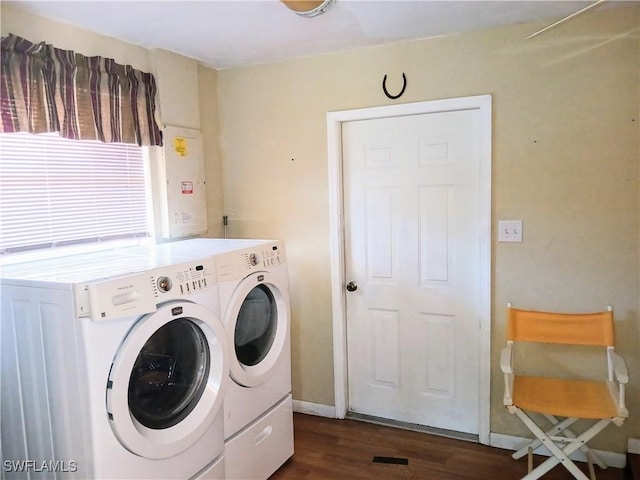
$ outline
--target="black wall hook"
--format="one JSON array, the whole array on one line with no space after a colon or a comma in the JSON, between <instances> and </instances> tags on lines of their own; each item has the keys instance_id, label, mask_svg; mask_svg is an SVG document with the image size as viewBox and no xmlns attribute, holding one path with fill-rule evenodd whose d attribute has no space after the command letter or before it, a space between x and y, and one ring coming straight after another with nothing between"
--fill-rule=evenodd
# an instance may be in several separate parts
<instances>
[{"instance_id":1,"label":"black wall hook","mask_svg":"<svg viewBox=\"0 0 640 480\"><path fill-rule=\"evenodd\" d=\"M385 94L388 98L392 99L396 99L402 96L405 91L407 83L406 77L404 73L402 73L403 83L403 85L401 90L397 95L393 95L388 92L386 86L387 75L385 74L384 79L383 77L382 87Z\"/></svg>"}]
</instances>

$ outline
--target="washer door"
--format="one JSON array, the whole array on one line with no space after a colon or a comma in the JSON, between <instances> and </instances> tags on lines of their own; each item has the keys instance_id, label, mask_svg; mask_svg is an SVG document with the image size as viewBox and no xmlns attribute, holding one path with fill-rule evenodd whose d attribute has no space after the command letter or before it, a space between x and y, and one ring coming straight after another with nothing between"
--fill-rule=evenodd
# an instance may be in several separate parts
<instances>
[{"instance_id":1,"label":"washer door","mask_svg":"<svg viewBox=\"0 0 640 480\"><path fill-rule=\"evenodd\" d=\"M195 443L209 427L222 406L224 385L228 375L228 349L224 327L214 313L201 305L182 302L167 303L153 313L140 318L132 328L119 348L112 365L107 386L107 409L112 429L123 446L136 455L157 459L171 457L185 450Z\"/></svg>"},{"instance_id":2,"label":"washer door","mask_svg":"<svg viewBox=\"0 0 640 480\"><path fill-rule=\"evenodd\" d=\"M233 340L230 370L232 378L241 385L248 387L258 386L270 378L281 355L288 337L290 312L288 300L286 296L286 285L280 284L277 277L268 272L257 272L242 280L231 297L225 317L228 333L233 332Z\"/></svg>"}]
</instances>

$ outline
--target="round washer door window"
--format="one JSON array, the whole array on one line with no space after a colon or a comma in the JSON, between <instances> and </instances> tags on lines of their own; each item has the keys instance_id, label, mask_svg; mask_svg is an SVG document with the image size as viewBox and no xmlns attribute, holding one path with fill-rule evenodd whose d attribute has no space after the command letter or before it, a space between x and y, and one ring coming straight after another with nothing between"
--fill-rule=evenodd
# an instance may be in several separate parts
<instances>
[{"instance_id":1,"label":"round washer door window","mask_svg":"<svg viewBox=\"0 0 640 480\"><path fill-rule=\"evenodd\" d=\"M211 360L206 336L200 327L188 318L179 318L163 325L144 344L133 366L129 382L128 397L129 407L134 418L144 426L153 429L162 429L172 427L181 421L195 408L201 397L207 382Z\"/></svg>"},{"instance_id":2,"label":"round washer door window","mask_svg":"<svg viewBox=\"0 0 640 480\"><path fill-rule=\"evenodd\" d=\"M134 454L147 458L167 458L182 452L192 445L204 434L222 406L224 384L228 376L228 350L224 328L213 312L200 305L182 302L166 304L153 313L140 318L128 334L115 357L107 386L107 409L112 429L122 445Z\"/></svg>"},{"instance_id":3,"label":"round washer door window","mask_svg":"<svg viewBox=\"0 0 640 480\"><path fill-rule=\"evenodd\" d=\"M233 347L230 370L234 380L243 386L252 387L262 384L272 375L276 364L283 352L289 329L289 304L285 296L286 286L275 276L268 272L258 272L247 277L239 285L229 301L227 313L225 317L229 330L234 332Z\"/></svg>"}]
</instances>

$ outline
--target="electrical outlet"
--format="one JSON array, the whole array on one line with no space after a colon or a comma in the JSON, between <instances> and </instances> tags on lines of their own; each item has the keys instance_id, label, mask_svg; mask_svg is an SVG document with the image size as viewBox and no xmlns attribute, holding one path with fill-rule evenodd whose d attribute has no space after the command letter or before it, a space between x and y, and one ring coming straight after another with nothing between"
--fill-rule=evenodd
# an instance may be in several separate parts
<instances>
[{"instance_id":1,"label":"electrical outlet","mask_svg":"<svg viewBox=\"0 0 640 480\"><path fill-rule=\"evenodd\" d=\"M503 220L498 222L498 242L522 242L522 220Z\"/></svg>"}]
</instances>

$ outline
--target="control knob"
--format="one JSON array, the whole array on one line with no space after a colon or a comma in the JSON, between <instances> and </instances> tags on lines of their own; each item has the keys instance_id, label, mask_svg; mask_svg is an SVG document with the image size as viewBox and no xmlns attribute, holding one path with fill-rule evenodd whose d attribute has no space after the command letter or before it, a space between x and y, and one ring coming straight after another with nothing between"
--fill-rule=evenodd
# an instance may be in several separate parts
<instances>
[{"instance_id":1,"label":"control knob","mask_svg":"<svg viewBox=\"0 0 640 480\"><path fill-rule=\"evenodd\" d=\"M162 292L167 292L171 290L172 286L172 282L170 278L165 276L161 276L163 277L159 277L157 281L157 285L158 289Z\"/></svg>"}]
</instances>

